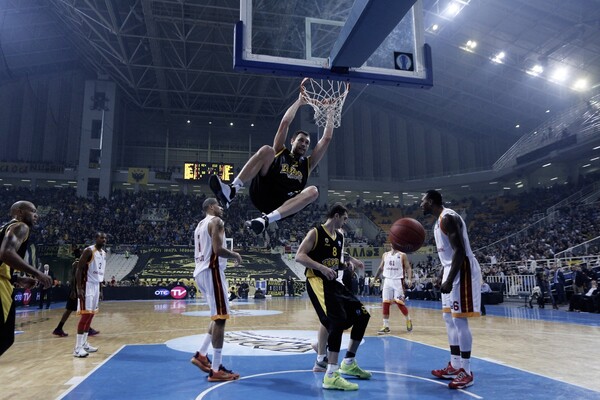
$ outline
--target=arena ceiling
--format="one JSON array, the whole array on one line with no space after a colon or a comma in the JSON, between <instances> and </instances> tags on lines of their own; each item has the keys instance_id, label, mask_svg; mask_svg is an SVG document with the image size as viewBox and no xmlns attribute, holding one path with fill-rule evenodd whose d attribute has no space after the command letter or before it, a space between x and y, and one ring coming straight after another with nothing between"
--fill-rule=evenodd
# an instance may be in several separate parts
<instances>
[{"instance_id":1,"label":"arena ceiling","mask_svg":"<svg viewBox=\"0 0 600 400\"><path fill-rule=\"evenodd\" d=\"M82 67L94 74L107 76L117 82L125 98L135 106L173 116L204 118L246 118L253 121L279 118L297 92L298 79L238 73L232 69L233 25L239 18L239 0L1 0L0 5L0 82L28 74ZM600 75L600 1L596 0L457 0L460 12L454 16L446 13L450 0L423 0L425 39L433 48L434 88L428 90L356 85L348 101L368 101L377 103L395 112L430 121L464 134L502 136L510 140L532 130L554 113L598 91ZM566 68L569 77L562 83L554 82L551 73L558 68ZM588 91L572 90L575 79L587 79ZM527 72L536 64L545 71L535 77ZM506 53L500 64L491 60L500 52ZM466 50L468 40L477 41L477 47ZM305 4L323 0L300 0Z\"/></svg>"}]
</instances>

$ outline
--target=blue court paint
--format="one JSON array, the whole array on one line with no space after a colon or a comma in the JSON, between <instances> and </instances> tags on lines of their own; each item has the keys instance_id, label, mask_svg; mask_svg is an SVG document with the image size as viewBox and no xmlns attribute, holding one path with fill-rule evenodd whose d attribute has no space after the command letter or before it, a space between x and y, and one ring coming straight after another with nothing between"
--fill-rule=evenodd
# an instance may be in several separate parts
<instances>
[{"instance_id":1,"label":"blue court paint","mask_svg":"<svg viewBox=\"0 0 600 400\"><path fill-rule=\"evenodd\" d=\"M356 381L361 388L356 392L342 392L323 390L321 386L323 374L311 372L315 357L314 353L276 357L254 356L224 356L223 363L242 375L239 381L220 383L207 383L206 375L188 361L193 354L170 349L165 345L134 345L126 346L93 372L62 398L69 399L198 399L213 400L244 399L252 398L297 400L320 399L464 399L520 399L527 400L556 398L591 399L600 399L600 393L523 371L476 358L471 361L476 383L463 392L447 389L447 381L437 380L431 376L430 369L443 367L448 361L448 351L395 337L367 337L356 357L362 368L374 371L373 379L366 381Z\"/></svg>"},{"instance_id":2,"label":"blue court paint","mask_svg":"<svg viewBox=\"0 0 600 400\"><path fill-rule=\"evenodd\" d=\"M487 317L492 316L504 317L513 319L534 320L592 326L600 326L600 314L570 312L566 311L564 306L559 310L553 310L551 305L546 305L546 308L540 309L536 306L532 309L522 306L523 303L506 302L496 305L486 305ZM418 308L439 310L441 315L441 302L437 301L413 300L409 300L406 304L408 308ZM374 307L380 299L371 296L362 298L366 307Z\"/></svg>"}]
</instances>

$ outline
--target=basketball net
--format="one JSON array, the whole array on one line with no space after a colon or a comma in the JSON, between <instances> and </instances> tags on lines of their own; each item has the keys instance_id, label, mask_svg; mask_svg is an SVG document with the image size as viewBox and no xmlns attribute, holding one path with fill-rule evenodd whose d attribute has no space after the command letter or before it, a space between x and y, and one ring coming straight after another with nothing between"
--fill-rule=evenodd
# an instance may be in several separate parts
<instances>
[{"instance_id":1,"label":"basketball net","mask_svg":"<svg viewBox=\"0 0 600 400\"><path fill-rule=\"evenodd\" d=\"M305 78L301 84L301 96L314 110L314 114L315 124L320 127L325 127L328 122L333 123L333 128L338 128L341 124L341 116L344 103L349 90L350 84L342 81L320 80L309 78Z\"/></svg>"}]
</instances>

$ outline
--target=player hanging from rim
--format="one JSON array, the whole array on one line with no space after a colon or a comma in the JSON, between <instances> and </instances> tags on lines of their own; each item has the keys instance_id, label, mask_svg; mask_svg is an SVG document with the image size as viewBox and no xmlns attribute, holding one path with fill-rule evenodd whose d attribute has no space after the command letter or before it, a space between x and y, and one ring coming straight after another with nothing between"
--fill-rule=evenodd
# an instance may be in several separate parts
<instances>
[{"instance_id":1,"label":"player hanging from rim","mask_svg":"<svg viewBox=\"0 0 600 400\"><path fill-rule=\"evenodd\" d=\"M230 185L224 184L217 175L211 175L209 185L222 207L227 208L234 198L237 192L251 181L249 194L253 203L264 215L246 222L246 226L258 234L262 233L270 223L289 217L300 211L308 205L317 200L319 193L316 186L305 187L310 174L322 159L332 138L334 126L332 115L327 121L323 135L314 148L310 156L305 156L310 146L310 133L300 130L294 133L291 138L291 150L287 148L285 144L289 128L299 108L306 103L301 93L297 100L288 108L281 121L272 146L264 145L250 158Z\"/></svg>"},{"instance_id":2,"label":"player hanging from rim","mask_svg":"<svg viewBox=\"0 0 600 400\"><path fill-rule=\"evenodd\" d=\"M392 302L396 303L401 312L406 317L406 326L409 333L413 329L410 314L405 304L404 287L404 281L406 276L408 281L412 281L412 270L406 254L393 248L392 250L383 254L382 259L374 277L375 281L379 276L383 275L384 280L382 292L383 312L383 327L378 332L378 334L385 334L390 333L389 323L390 307Z\"/></svg>"}]
</instances>

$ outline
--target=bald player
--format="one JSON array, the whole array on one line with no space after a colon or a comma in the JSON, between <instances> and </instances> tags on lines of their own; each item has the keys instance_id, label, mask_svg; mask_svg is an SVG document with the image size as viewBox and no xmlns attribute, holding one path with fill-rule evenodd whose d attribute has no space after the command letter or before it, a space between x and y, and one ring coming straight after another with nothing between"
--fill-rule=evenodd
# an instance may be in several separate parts
<instances>
[{"instance_id":1,"label":"bald player","mask_svg":"<svg viewBox=\"0 0 600 400\"><path fill-rule=\"evenodd\" d=\"M36 277L38 282L45 288L50 287L52 278L25 262L24 257L27 250L30 230L37 221L38 217L35 205L28 201L18 201L12 205L10 210L11 220L0 227L0 351L0 356L10 348L14 342L15 318L15 306L12 295L14 284L28 288L33 287L36 283L35 279L27 277L13 277L13 271L18 270Z\"/></svg>"}]
</instances>

